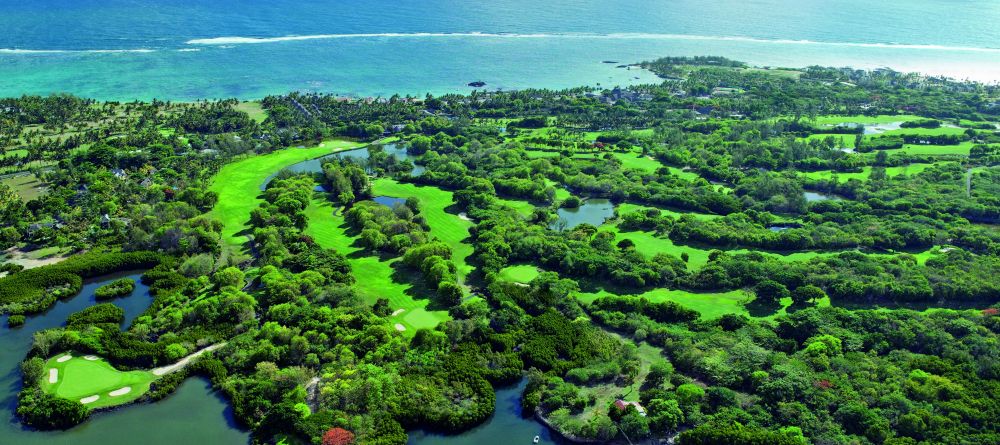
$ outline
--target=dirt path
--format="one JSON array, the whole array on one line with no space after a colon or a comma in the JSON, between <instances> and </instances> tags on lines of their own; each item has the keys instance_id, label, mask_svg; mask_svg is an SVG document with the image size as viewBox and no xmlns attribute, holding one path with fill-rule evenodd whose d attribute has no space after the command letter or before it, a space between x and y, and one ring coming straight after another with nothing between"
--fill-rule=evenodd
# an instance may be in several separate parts
<instances>
[{"instance_id":1,"label":"dirt path","mask_svg":"<svg viewBox=\"0 0 1000 445\"><path fill-rule=\"evenodd\" d=\"M11 263L18 264L24 267L24 269L30 269L57 263L65 260L69 256L57 255L53 255L40 258L31 258L31 252L26 252L16 248L11 248L2 252L6 258L6 261Z\"/></svg>"},{"instance_id":2,"label":"dirt path","mask_svg":"<svg viewBox=\"0 0 1000 445\"><path fill-rule=\"evenodd\" d=\"M161 376L181 369L188 365L192 361L205 353L213 351L227 344L224 341L223 343L219 343L206 347L183 358L176 363L169 365L152 369L151 373L157 376Z\"/></svg>"}]
</instances>

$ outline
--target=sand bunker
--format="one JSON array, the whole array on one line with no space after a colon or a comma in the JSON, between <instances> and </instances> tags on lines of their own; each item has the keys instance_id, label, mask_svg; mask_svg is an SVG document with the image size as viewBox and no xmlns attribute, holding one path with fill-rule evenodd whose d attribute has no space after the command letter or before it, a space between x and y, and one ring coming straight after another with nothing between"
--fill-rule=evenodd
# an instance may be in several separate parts
<instances>
[{"instance_id":1,"label":"sand bunker","mask_svg":"<svg viewBox=\"0 0 1000 445\"><path fill-rule=\"evenodd\" d=\"M62 363L71 359L72 357L72 355L68 354L65 355L60 357L56 360L58 363Z\"/></svg>"},{"instance_id":2,"label":"sand bunker","mask_svg":"<svg viewBox=\"0 0 1000 445\"><path fill-rule=\"evenodd\" d=\"M406 327L401 324L397 323L396 325L395 323L395 329L398 331L405 331Z\"/></svg>"},{"instance_id":3,"label":"sand bunker","mask_svg":"<svg viewBox=\"0 0 1000 445\"><path fill-rule=\"evenodd\" d=\"M82 358L86 359L84 360L95 361L99 359L97 356L91 355L87 355Z\"/></svg>"},{"instance_id":4,"label":"sand bunker","mask_svg":"<svg viewBox=\"0 0 1000 445\"><path fill-rule=\"evenodd\" d=\"M109 396L115 397L123 395L128 393L131 391L131 387L126 386L117 390L111 391L109 394Z\"/></svg>"},{"instance_id":5,"label":"sand bunker","mask_svg":"<svg viewBox=\"0 0 1000 445\"><path fill-rule=\"evenodd\" d=\"M52 384L56 383L58 380L58 370L52 367L49 371L49 383Z\"/></svg>"},{"instance_id":6,"label":"sand bunker","mask_svg":"<svg viewBox=\"0 0 1000 445\"><path fill-rule=\"evenodd\" d=\"M99 397L98 395L95 395L91 396L80 399L81 404L88 404L96 401L100 398Z\"/></svg>"},{"instance_id":7,"label":"sand bunker","mask_svg":"<svg viewBox=\"0 0 1000 445\"><path fill-rule=\"evenodd\" d=\"M406 310L404 309L397 309L390 315L395 316L396 316L404 312Z\"/></svg>"},{"instance_id":8,"label":"sand bunker","mask_svg":"<svg viewBox=\"0 0 1000 445\"><path fill-rule=\"evenodd\" d=\"M472 221L471 218L469 218L465 212L462 212L458 214L458 216L459 218L465 221Z\"/></svg>"}]
</instances>

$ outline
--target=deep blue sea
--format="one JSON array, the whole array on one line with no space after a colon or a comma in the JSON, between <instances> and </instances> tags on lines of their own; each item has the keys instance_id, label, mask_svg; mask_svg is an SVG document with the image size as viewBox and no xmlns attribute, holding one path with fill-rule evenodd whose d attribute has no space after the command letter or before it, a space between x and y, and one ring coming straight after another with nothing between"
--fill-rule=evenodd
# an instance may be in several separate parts
<instances>
[{"instance_id":1,"label":"deep blue sea","mask_svg":"<svg viewBox=\"0 0 1000 445\"><path fill-rule=\"evenodd\" d=\"M1000 0L917 0L895 1L847 0L517 0L464 1L448 0L397 1L373 0L310 2L305 1L173 0L0 0L0 96L40 93L67 92L103 99L160 99L185 100L225 97L254 98L298 89L361 96L463 92L470 81L485 81L488 89L623 84L656 80L646 72L617 68L601 61L631 63L668 55L721 55L760 65L800 67L814 64L865 68L886 67L991 82L1000 78Z\"/></svg>"}]
</instances>

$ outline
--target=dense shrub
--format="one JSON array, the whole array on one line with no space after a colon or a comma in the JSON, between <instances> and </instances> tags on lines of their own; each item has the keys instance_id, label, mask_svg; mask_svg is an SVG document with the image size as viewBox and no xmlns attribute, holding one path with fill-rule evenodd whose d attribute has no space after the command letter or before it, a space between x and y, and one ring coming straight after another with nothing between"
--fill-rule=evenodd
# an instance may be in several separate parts
<instances>
[{"instance_id":1,"label":"dense shrub","mask_svg":"<svg viewBox=\"0 0 1000 445\"><path fill-rule=\"evenodd\" d=\"M99 288L95 290L95 298L98 300L102 300L111 299L128 295L135 289L135 283L132 279L126 278L122 278Z\"/></svg>"}]
</instances>

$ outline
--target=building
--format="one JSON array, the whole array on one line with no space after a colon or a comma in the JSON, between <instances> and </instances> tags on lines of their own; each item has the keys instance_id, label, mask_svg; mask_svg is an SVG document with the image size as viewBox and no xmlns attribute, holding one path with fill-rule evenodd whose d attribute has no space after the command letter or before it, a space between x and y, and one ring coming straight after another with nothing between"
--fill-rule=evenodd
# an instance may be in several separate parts
<instances>
[{"instance_id":1,"label":"building","mask_svg":"<svg viewBox=\"0 0 1000 445\"><path fill-rule=\"evenodd\" d=\"M632 401L630 402L619 399L614 402L615 407L619 410L623 412L627 410L629 406L634 407L639 414L644 417L648 414L639 402Z\"/></svg>"}]
</instances>

